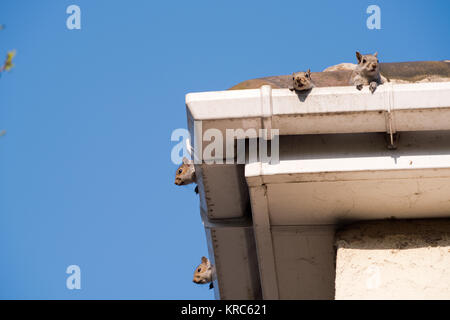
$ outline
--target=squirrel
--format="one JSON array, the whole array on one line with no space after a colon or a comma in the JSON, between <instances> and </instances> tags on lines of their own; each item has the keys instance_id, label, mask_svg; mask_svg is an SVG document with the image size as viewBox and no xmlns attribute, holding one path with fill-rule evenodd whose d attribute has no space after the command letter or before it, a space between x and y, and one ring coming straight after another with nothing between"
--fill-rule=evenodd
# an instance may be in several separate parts
<instances>
[{"instance_id":1,"label":"squirrel","mask_svg":"<svg viewBox=\"0 0 450 320\"><path fill-rule=\"evenodd\" d=\"M214 286L212 281L213 281L214 266L210 263L209 259L205 257L201 257L202 264L198 265L194 272L193 282L197 284L205 284L210 283L209 288L211 290Z\"/></svg>"},{"instance_id":2,"label":"squirrel","mask_svg":"<svg viewBox=\"0 0 450 320\"><path fill-rule=\"evenodd\" d=\"M364 85L369 85L369 89L371 92L373 94L377 87L377 86L382 84L387 80L380 75L379 68L379 62L377 56L377 52L372 55L368 54L367 55L363 55L356 50L356 55L358 62L357 66L354 69L350 81L351 85L356 85L357 90L362 90Z\"/></svg>"},{"instance_id":3,"label":"squirrel","mask_svg":"<svg viewBox=\"0 0 450 320\"><path fill-rule=\"evenodd\" d=\"M312 82L310 69L309 68L307 72L294 72L292 75L292 85L288 86L291 91L306 91L311 89L314 87L314 83Z\"/></svg>"},{"instance_id":4,"label":"squirrel","mask_svg":"<svg viewBox=\"0 0 450 320\"><path fill-rule=\"evenodd\" d=\"M175 180L175 184L179 186L186 185L193 183L196 183L196 179L194 163L192 160L189 160L185 157L183 157L182 163L179 167L176 172ZM199 194L198 193L198 186L196 186L195 189L195 193Z\"/></svg>"}]
</instances>

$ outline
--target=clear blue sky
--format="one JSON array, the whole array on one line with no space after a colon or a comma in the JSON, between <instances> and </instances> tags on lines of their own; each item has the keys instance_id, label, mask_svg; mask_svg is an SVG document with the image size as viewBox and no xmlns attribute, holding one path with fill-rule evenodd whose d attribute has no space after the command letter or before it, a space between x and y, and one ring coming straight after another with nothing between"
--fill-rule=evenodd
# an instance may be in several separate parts
<instances>
[{"instance_id":1,"label":"clear blue sky","mask_svg":"<svg viewBox=\"0 0 450 320\"><path fill-rule=\"evenodd\" d=\"M192 283L193 270L207 252L205 235L199 213L199 203L192 186L178 187L174 185L175 164L170 161L171 131L186 127L185 94L194 91L222 90L249 78L285 74L308 68L317 72L332 64L355 61L355 49L364 53L378 51L380 60L385 62L450 59L450 1L180 1L42 0L38 1L0 0L0 22L7 26L0 34L0 58L11 48L17 49L14 69L0 78L0 130L7 129L7 134L0 138L0 298L43 299L213 299L213 290ZM82 272L82 289L69 291L65 286L67 265L78 264ZM82 13L82 30L66 29L66 7L71 4L80 5ZM381 7L381 30L368 30L366 9L371 3Z\"/></svg>"}]
</instances>

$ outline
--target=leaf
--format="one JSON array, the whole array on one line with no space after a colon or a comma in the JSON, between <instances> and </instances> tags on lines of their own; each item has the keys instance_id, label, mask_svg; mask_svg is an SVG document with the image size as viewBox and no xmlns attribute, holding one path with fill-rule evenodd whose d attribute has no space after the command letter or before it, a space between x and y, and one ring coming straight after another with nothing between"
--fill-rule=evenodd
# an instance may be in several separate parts
<instances>
[{"instance_id":1,"label":"leaf","mask_svg":"<svg viewBox=\"0 0 450 320\"><path fill-rule=\"evenodd\" d=\"M16 54L16 52L17 51L13 50L7 53L7 55L6 60L3 67L3 70L8 71L14 67L14 63L13 65L12 61Z\"/></svg>"}]
</instances>

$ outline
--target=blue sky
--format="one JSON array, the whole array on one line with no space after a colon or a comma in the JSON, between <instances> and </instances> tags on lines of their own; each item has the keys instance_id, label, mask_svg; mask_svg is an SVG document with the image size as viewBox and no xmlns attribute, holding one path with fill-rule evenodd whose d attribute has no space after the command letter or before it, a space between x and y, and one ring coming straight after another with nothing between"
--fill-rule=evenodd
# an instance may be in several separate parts
<instances>
[{"instance_id":1,"label":"blue sky","mask_svg":"<svg viewBox=\"0 0 450 320\"><path fill-rule=\"evenodd\" d=\"M177 166L171 162L170 153L174 143L169 140L173 129L186 127L185 93L197 91L223 90L249 78L285 74L309 68L314 72L339 62L355 62L355 49L367 54L378 50L380 60L387 62L450 59L450 1L218 1L70 0L10 1L2 0L0 4L0 23L7 26L0 34L0 58L13 48L17 50L14 69L0 78L0 130L7 129L7 134L0 138L0 299L213 299L213 290L192 283L193 272L202 255L207 255L206 239L199 213L198 199L191 186L180 187L174 186L174 174ZM82 30L66 29L66 8L72 3L81 7ZM81 267L81 290L67 290L65 269L73 263ZM381 7L381 30L368 30L366 9L371 3Z\"/></svg>"}]
</instances>

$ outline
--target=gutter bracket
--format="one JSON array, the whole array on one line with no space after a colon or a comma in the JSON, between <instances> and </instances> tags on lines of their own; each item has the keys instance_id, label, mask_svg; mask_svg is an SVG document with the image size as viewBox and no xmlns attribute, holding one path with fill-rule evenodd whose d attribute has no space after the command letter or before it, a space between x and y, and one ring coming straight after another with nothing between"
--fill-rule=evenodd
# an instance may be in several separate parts
<instances>
[{"instance_id":1,"label":"gutter bracket","mask_svg":"<svg viewBox=\"0 0 450 320\"><path fill-rule=\"evenodd\" d=\"M272 87L269 85L264 85L260 87L261 105L261 125L262 129L267 130L267 133L263 134L264 139L268 140L272 140L273 135L272 132L272 122L273 108L272 91Z\"/></svg>"},{"instance_id":2,"label":"gutter bracket","mask_svg":"<svg viewBox=\"0 0 450 320\"><path fill-rule=\"evenodd\" d=\"M386 130L387 134L386 138L387 142L387 147L389 150L393 150L397 149L398 138L398 134L396 130L394 115L394 95L393 84L385 84L386 88L386 110L385 114L386 124Z\"/></svg>"}]
</instances>

